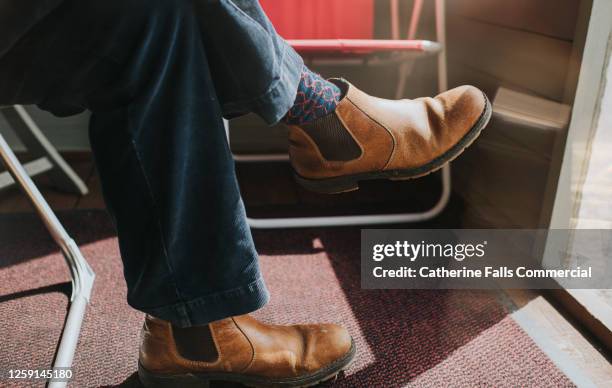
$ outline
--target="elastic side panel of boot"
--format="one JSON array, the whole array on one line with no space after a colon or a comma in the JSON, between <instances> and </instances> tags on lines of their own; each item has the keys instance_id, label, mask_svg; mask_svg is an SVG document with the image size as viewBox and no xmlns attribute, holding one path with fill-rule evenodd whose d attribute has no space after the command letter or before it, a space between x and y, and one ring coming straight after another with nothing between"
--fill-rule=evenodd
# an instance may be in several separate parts
<instances>
[{"instance_id":1,"label":"elastic side panel of boot","mask_svg":"<svg viewBox=\"0 0 612 388\"><path fill-rule=\"evenodd\" d=\"M178 352L183 358L194 361L209 362L215 362L218 358L218 352L215 345L208 325L204 325L198 326L184 328L172 327L173 336Z\"/></svg>"},{"instance_id":2,"label":"elastic side panel of boot","mask_svg":"<svg viewBox=\"0 0 612 388\"><path fill-rule=\"evenodd\" d=\"M312 139L317 145L323 157L329 161L348 161L358 158L361 154L361 149L336 115L332 113L306 124L300 126Z\"/></svg>"}]
</instances>

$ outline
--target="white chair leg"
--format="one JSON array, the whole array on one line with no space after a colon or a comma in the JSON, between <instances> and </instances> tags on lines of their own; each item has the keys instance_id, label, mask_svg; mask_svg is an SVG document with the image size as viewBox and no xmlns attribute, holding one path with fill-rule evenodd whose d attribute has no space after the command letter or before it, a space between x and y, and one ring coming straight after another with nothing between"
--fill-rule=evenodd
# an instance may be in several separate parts
<instances>
[{"instance_id":1,"label":"white chair leg","mask_svg":"<svg viewBox=\"0 0 612 388\"><path fill-rule=\"evenodd\" d=\"M5 118L30 153L40 161L47 164L47 168L34 171L35 174L46 173L49 175L53 183L60 189L80 195L86 195L88 190L85 184L80 178L61 156L42 132L23 106L17 105L0 108L0 112ZM11 184L9 176L0 183L0 188L6 187Z\"/></svg>"},{"instance_id":2,"label":"white chair leg","mask_svg":"<svg viewBox=\"0 0 612 388\"><path fill-rule=\"evenodd\" d=\"M322 217L300 217L278 218L266 218L260 219L247 217L250 226L254 228L264 229L285 228L324 227L362 225L377 225L419 222L425 221L433 218L440 214L448 204L450 196L451 180L450 169L448 165L441 169L442 181L442 190L438 202L430 209L425 212L393 214L361 215L336 216Z\"/></svg>"},{"instance_id":3,"label":"white chair leg","mask_svg":"<svg viewBox=\"0 0 612 388\"><path fill-rule=\"evenodd\" d=\"M441 93L448 90L447 56L446 37L445 6L445 0L436 0L435 7L436 38L438 43L442 46L442 50L438 54L438 72L439 92Z\"/></svg>"},{"instance_id":4,"label":"white chair leg","mask_svg":"<svg viewBox=\"0 0 612 388\"><path fill-rule=\"evenodd\" d=\"M78 247L63 227L44 198L10 148L4 138L0 134L0 156L10 174L27 196L54 240L59 245L71 273L72 289L71 302L61 339L54 362L54 367L63 369L71 367L87 305L91 295L95 274L81 253ZM51 381L47 386L55 388L65 387L68 381Z\"/></svg>"}]
</instances>

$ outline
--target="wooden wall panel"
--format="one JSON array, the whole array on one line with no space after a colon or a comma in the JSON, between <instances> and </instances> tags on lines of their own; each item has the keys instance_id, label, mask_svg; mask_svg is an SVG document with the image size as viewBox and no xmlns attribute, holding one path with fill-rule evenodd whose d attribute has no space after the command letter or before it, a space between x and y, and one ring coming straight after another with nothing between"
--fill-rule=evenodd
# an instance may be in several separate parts
<instances>
[{"instance_id":1,"label":"wooden wall panel","mask_svg":"<svg viewBox=\"0 0 612 388\"><path fill-rule=\"evenodd\" d=\"M512 29L456 15L448 19L448 51L449 69L452 79L458 79L453 73L457 65L464 66L483 73L496 80L499 85L515 85L522 89L528 90L537 95L559 101L563 98L569 59L572 48L571 42L525 31Z\"/></svg>"},{"instance_id":2,"label":"wooden wall panel","mask_svg":"<svg viewBox=\"0 0 612 388\"><path fill-rule=\"evenodd\" d=\"M577 14L580 0L447 0L449 13L508 28L531 32L569 41L573 40Z\"/></svg>"}]
</instances>

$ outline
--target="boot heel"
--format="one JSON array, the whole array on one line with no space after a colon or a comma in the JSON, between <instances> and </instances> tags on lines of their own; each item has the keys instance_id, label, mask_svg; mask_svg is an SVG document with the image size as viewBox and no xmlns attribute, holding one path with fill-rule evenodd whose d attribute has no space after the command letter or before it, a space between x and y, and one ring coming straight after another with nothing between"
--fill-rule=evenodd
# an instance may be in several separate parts
<instances>
[{"instance_id":1,"label":"boot heel","mask_svg":"<svg viewBox=\"0 0 612 388\"><path fill-rule=\"evenodd\" d=\"M330 178L318 180L307 179L295 174L294 175L296 182L309 191L325 194L335 194L354 191L359 189L358 181L353 179L352 177L346 177Z\"/></svg>"},{"instance_id":2,"label":"boot heel","mask_svg":"<svg viewBox=\"0 0 612 388\"><path fill-rule=\"evenodd\" d=\"M138 377L143 386L147 388L210 388L210 382L207 380L198 378L197 376L188 374L182 375L166 375L156 374L148 371L139 364L138 369Z\"/></svg>"}]
</instances>

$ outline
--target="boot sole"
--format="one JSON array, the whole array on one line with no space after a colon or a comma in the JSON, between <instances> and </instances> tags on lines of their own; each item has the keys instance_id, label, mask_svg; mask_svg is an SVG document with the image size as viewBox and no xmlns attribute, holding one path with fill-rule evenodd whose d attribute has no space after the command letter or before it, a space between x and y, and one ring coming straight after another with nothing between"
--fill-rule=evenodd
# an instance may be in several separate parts
<instances>
[{"instance_id":1,"label":"boot sole","mask_svg":"<svg viewBox=\"0 0 612 388\"><path fill-rule=\"evenodd\" d=\"M210 388L210 381L223 381L239 383L250 387L263 388L303 388L313 386L336 377L339 373L349 365L355 356L356 350L354 342L352 342L350 350L341 358L329 365L313 373L307 375L283 379L279 378L269 378L236 373L223 372L207 373L192 373L171 375L167 374L157 374L149 371L139 363L138 368L138 375L141 383L147 388Z\"/></svg>"},{"instance_id":2,"label":"boot sole","mask_svg":"<svg viewBox=\"0 0 612 388\"><path fill-rule=\"evenodd\" d=\"M393 180L410 180L428 175L440 169L463 153L478 137L490 120L492 113L491 105L486 95L483 94L485 101L485 107L478 120L462 139L442 155L423 165L415 168L362 173L331 178L317 179L311 179L305 178L295 173L294 176L296 181L304 188L314 192L326 194L335 194L359 190L359 181L384 179Z\"/></svg>"}]
</instances>

